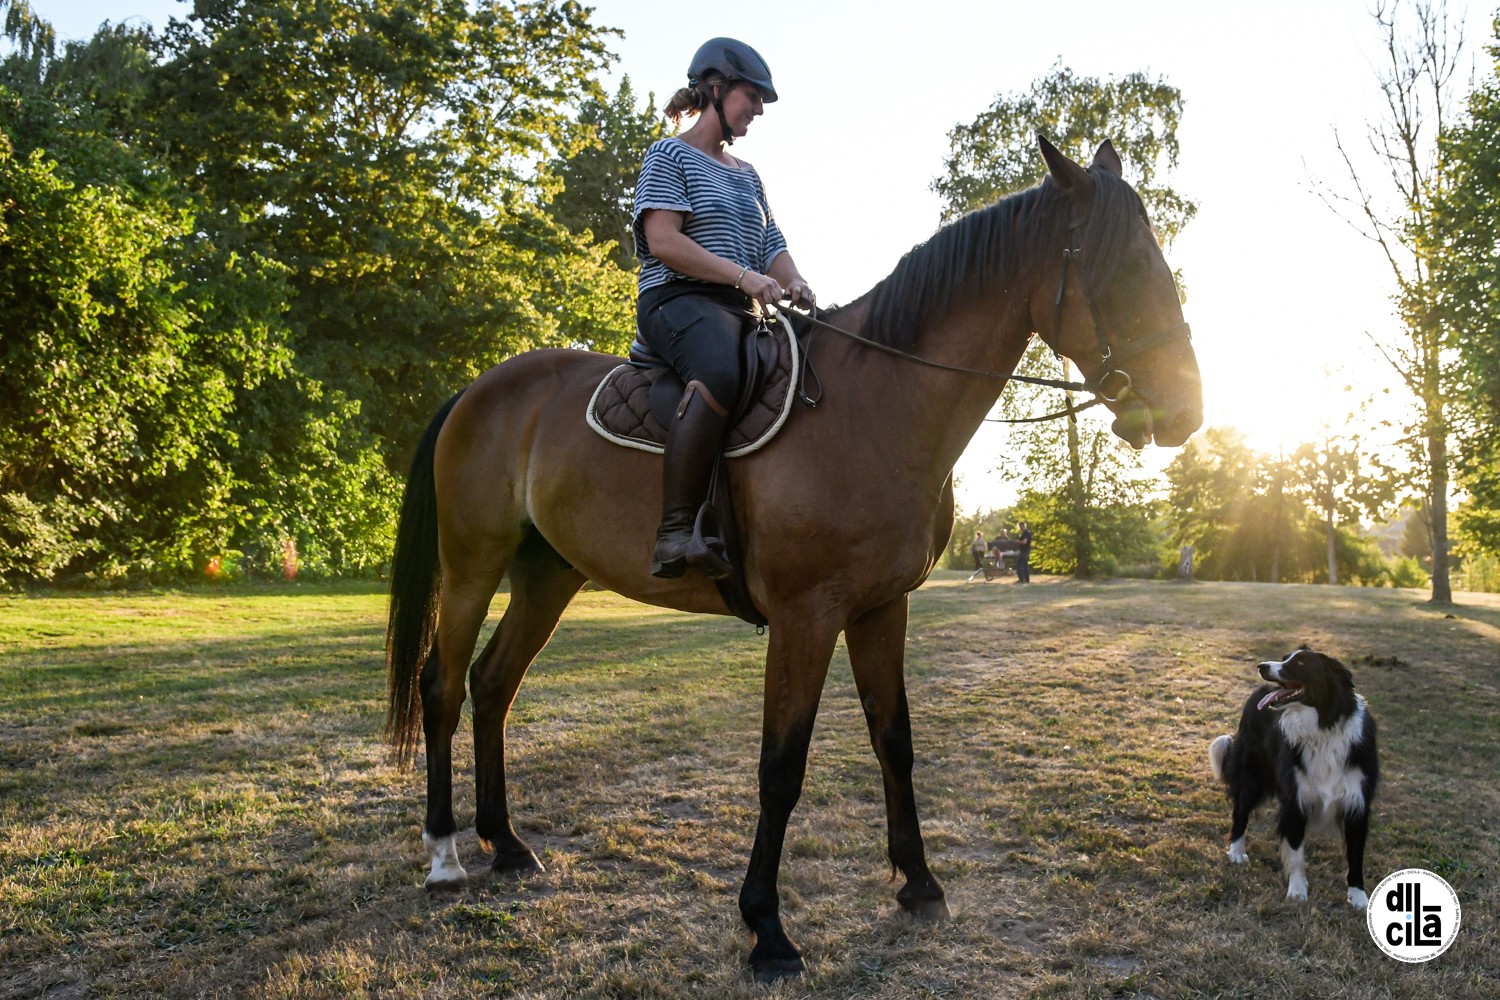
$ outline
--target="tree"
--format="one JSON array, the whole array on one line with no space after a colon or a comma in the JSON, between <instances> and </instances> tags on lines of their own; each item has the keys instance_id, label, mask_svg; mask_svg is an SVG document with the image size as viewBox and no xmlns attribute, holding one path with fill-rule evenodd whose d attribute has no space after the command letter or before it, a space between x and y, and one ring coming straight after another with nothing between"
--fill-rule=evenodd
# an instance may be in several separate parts
<instances>
[{"instance_id":1,"label":"tree","mask_svg":"<svg viewBox=\"0 0 1500 1000\"><path fill-rule=\"evenodd\" d=\"M601 244L613 243L611 259L623 270L634 271L639 267L634 255L632 228L634 192L640 165L650 144L671 134L662 116L654 110L654 94L648 94L644 109L638 109L629 77L623 77L613 100L597 95L587 98L576 119L575 153L552 160L547 172L563 186L551 201L550 215L576 235L588 232Z\"/></svg>"},{"instance_id":2,"label":"tree","mask_svg":"<svg viewBox=\"0 0 1500 1000\"><path fill-rule=\"evenodd\" d=\"M568 0L202 0L163 34L115 25L59 52L50 30L22 0L0 0L10 43L0 53L0 297L0 571L7 579L184 571L211 554L277 565L284 545L294 543L308 571L371 571L384 562L406 450L439 401L505 355L541 345L623 348L632 327L632 277L550 216L539 164L572 151L571 108L598 89L591 79L609 57L588 9Z\"/></svg>"},{"instance_id":3,"label":"tree","mask_svg":"<svg viewBox=\"0 0 1500 1000\"><path fill-rule=\"evenodd\" d=\"M14 3L6 10L12 50L0 64L0 291L6 314L0 328L0 578L11 581L69 576L108 581L129 574L180 572L228 542L236 516L229 462L235 440L228 425L237 393L251 390L281 369L287 360L278 319L279 271L263 259L227 255L197 232L191 197L150 158L121 140L121 112L140 91L140 67L150 65L143 34L115 28L57 53L48 29Z\"/></svg>"},{"instance_id":4,"label":"tree","mask_svg":"<svg viewBox=\"0 0 1500 1000\"><path fill-rule=\"evenodd\" d=\"M167 59L158 78L157 140L213 209L205 224L229 245L265 254L290 269L287 315L300 375L358 402L348 429L381 453L392 472L403 469L408 449L438 402L498 360L529 347L583 345L620 349L631 327L631 281L597 248L568 233L546 214L536 165L571 148L569 106L597 90L591 79L605 62L608 32L590 23L589 10L570 0L479 0L235 0L196 6L191 23L173 21L164 42Z\"/></svg>"},{"instance_id":5,"label":"tree","mask_svg":"<svg viewBox=\"0 0 1500 1000\"><path fill-rule=\"evenodd\" d=\"M1082 78L1060 64L1023 94L1002 95L971 123L953 128L944 173L931 186L944 200L943 215L947 220L1042 181L1046 169L1034 152L1036 133L1045 133L1061 150L1086 163L1097 143L1107 137L1114 143L1166 246L1196 213L1196 207L1162 182L1162 175L1178 162L1176 131L1184 107L1180 93L1162 80L1136 73L1117 79ZM1101 511L1122 506L1139 493L1140 462L1101 421L1069 417L1065 424L1023 424L1009 435L1012 472L1041 494L1063 494L1067 506L1045 505L1056 523L1039 522L1051 544L1065 537L1073 550L1067 565L1079 576L1093 576L1097 562L1128 562L1129 532L1103 528ZM1048 405L1043 392L1012 382L1001 401L1002 415L1010 420L1035 414ZM1055 375L1048 353L1035 345L1021 363L1019 373ZM1151 518L1139 507L1135 527L1144 527ZM1071 410L1075 402L1068 393L1063 406Z\"/></svg>"},{"instance_id":6,"label":"tree","mask_svg":"<svg viewBox=\"0 0 1500 1000\"><path fill-rule=\"evenodd\" d=\"M1440 136L1447 183L1436 193L1422 238L1422 252L1432 265L1430 280L1441 321L1453 334L1454 349L1461 362L1454 371L1462 379L1454 408L1458 433L1457 477L1471 497L1463 510L1463 531L1472 548L1500 556L1500 140L1500 18L1493 21L1494 40L1487 50L1495 72L1469 95L1466 119Z\"/></svg>"},{"instance_id":7,"label":"tree","mask_svg":"<svg viewBox=\"0 0 1500 1000\"><path fill-rule=\"evenodd\" d=\"M1458 391L1452 324L1445 315L1433 276L1434 257L1420 235L1431 230L1434 205L1443 198L1450 182L1444 146L1439 140L1453 115L1454 83L1462 42L1447 18L1446 0L1418 0L1406 7L1398 0L1381 0L1373 11L1386 61L1377 78L1386 104L1386 118L1366 124L1367 142L1383 180L1369 182L1337 130L1334 138L1347 171L1353 194L1325 194L1325 199L1362 235L1380 247L1394 280L1401 332L1375 344L1409 390L1414 414L1408 436L1420 468L1419 485L1432 533L1432 603L1451 604L1448 543L1449 441L1452 424L1451 403Z\"/></svg>"},{"instance_id":8,"label":"tree","mask_svg":"<svg viewBox=\"0 0 1500 1000\"><path fill-rule=\"evenodd\" d=\"M1243 434L1232 429L1208 428L1192 438L1167 467L1169 517L1173 546L1193 545L1195 552L1195 575L1209 579L1239 578L1243 563L1243 547L1236 533L1256 492L1256 456L1244 442Z\"/></svg>"},{"instance_id":9,"label":"tree","mask_svg":"<svg viewBox=\"0 0 1500 1000\"><path fill-rule=\"evenodd\" d=\"M1376 516L1388 510L1395 491L1393 472L1368 453L1358 438L1338 436L1326 431L1318 442L1298 446L1290 456L1267 457L1248 448L1240 431L1211 427L1191 440L1165 471L1169 485L1168 517L1174 546L1194 545L1198 575L1207 579L1346 582L1377 585L1391 582L1392 573L1374 540L1366 536L1358 522L1359 515Z\"/></svg>"},{"instance_id":10,"label":"tree","mask_svg":"<svg viewBox=\"0 0 1500 1000\"><path fill-rule=\"evenodd\" d=\"M1325 529L1328 579L1329 584L1338 584L1338 526L1358 520L1362 516L1377 518L1387 511L1394 499L1397 473L1362 446L1359 434L1336 434L1325 424L1317 441L1300 445L1293 456L1294 480L1303 496L1321 513Z\"/></svg>"},{"instance_id":11,"label":"tree","mask_svg":"<svg viewBox=\"0 0 1500 1000\"><path fill-rule=\"evenodd\" d=\"M945 221L1041 181L1046 169L1034 152L1036 133L1044 133L1061 151L1087 163L1099 141L1110 138L1130 174L1130 179L1146 205L1163 245L1169 245L1196 213L1197 206L1160 181L1177 164L1179 149L1176 133L1185 104L1179 91L1161 79L1152 80L1139 71L1120 78L1081 77L1060 63L1022 94L1000 96L970 124L957 126L949 133L950 149L943 176L934 181L931 188L942 198Z\"/></svg>"}]
</instances>

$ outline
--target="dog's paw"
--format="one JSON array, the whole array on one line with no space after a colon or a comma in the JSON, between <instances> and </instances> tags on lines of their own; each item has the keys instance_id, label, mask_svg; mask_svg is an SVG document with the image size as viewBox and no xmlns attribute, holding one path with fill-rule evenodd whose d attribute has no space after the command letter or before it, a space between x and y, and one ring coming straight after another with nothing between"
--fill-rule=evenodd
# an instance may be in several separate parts
<instances>
[{"instance_id":1,"label":"dog's paw","mask_svg":"<svg viewBox=\"0 0 1500 1000\"><path fill-rule=\"evenodd\" d=\"M1308 899L1308 889L1305 877L1298 873L1294 873L1289 880L1287 895L1287 900L1304 901Z\"/></svg>"},{"instance_id":2,"label":"dog's paw","mask_svg":"<svg viewBox=\"0 0 1500 1000\"><path fill-rule=\"evenodd\" d=\"M1365 911L1368 906L1368 898L1366 892L1362 889L1351 887L1348 890L1348 903L1357 911Z\"/></svg>"},{"instance_id":3,"label":"dog's paw","mask_svg":"<svg viewBox=\"0 0 1500 1000\"><path fill-rule=\"evenodd\" d=\"M1232 842L1229 846L1227 854L1230 862L1236 864L1243 864L1248 862L1248 855L1245 848L1245 840L1242 838Z\"/></svg>"}]
</instances>

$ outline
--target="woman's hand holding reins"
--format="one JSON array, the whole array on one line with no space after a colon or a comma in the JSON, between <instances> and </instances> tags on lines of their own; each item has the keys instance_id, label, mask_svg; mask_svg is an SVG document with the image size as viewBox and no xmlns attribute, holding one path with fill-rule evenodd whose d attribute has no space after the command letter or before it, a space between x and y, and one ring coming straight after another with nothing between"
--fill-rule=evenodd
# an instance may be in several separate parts
<instances>
[{"instance_id":1,"label":"woman's hand holding reins","mask_svg":"<svg viewBox=\"0 0 1500 1000\"><path fill-rule=\"evenodd\" d=\"M799 276L795 278L785 287L783 297L792 305L807 309L813 308L816 304L816 297L807 282Z\"/></svg>"},{"instance_id":2,"label":"woman's hand holding reins","mask_svg":"<svg viewBox=\"0 0 1500 1000\"><path fill-rule=\"evenodd\" d=\"M784 298L785 292L780 284L774 279L758 272L748 270L740 277L738 286L739 290L758 303L763 308L774 304Z\"/></svg>"}]
</instances>

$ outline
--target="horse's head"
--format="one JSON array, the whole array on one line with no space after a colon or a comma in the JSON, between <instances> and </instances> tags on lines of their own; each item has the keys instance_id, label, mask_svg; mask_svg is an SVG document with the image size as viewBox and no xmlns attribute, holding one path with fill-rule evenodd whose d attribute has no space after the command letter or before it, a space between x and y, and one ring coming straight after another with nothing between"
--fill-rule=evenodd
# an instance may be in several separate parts
<instances>
[{"instance_id":1,"label":"horse's head","mask_svg":"<svg viewBox=\"0 0 1500 1000\"><path fill-rule=\"evenodd\" d=\"M1114 413L1113 432L1138 449L1152 441L1166 447L1181 446L1202 422L1201 380L1172 272L1166 263L1139 196L1123 181L1120 159L1107 139L1099 148L1088 170L1077 164L1039 135L1038 140L1052 180L1071 207L1072 222L1032 295L1031 312L1035 327L1054 348L1072 360Z\"/></svg>"}]
</instances>

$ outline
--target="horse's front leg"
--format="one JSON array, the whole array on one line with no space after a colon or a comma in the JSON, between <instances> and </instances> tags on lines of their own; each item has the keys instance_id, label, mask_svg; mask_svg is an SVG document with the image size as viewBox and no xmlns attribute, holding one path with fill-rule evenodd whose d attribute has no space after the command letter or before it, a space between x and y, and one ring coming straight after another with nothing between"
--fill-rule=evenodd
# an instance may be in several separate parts
<instances>
[{"instance_id":1,"label":"horse's front leg","mask_svg":"<svg viewBox=\"0 0 1500 1000\"><path fill-rule=\"evenodd\" d=\"M839 625L810 616L773 615L765 679L763 733L758 776L760 811L754 848L739 900L741 915L756 940L748 960L757 981L767 982L801 973L805 967L799 950L784 931L779 911L778 874L788 820L799 798L805 774L808 750L821 692Z\"/></svg>"},{"instance_id":2,"label":"horse's front leg","mask_svg":"<svg viewBox=\"0 0 1500 1000\"><path fill-rule=\"evenodd\" d=\"M854 677L869 728L871 743L881 766L888 820L888 857L908 880L896 896L902 908L915 916L945 920L949 914L943 890L927 866L911 778L914 758L909 715L903 674L908 602L906 595L851 622L845 633Z\"/></svg>"}]
</instances>

